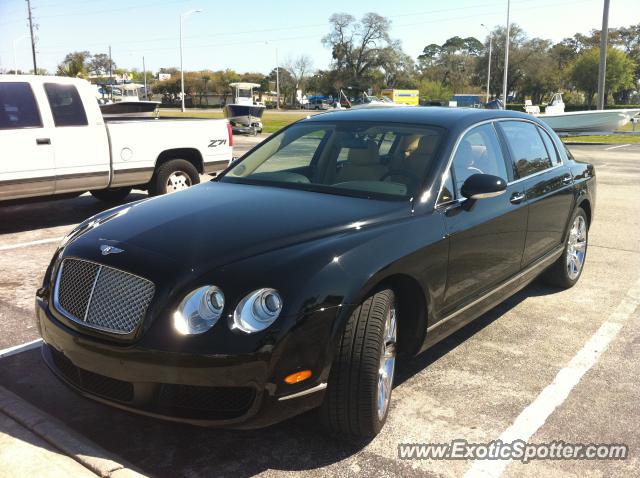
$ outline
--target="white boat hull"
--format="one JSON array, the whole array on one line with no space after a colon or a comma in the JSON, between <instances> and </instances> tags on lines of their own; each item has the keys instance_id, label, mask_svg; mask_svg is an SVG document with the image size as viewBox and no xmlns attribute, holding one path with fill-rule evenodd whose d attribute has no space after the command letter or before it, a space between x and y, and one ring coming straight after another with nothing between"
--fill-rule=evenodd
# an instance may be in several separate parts
<instances>
[{"instance_id":1,"label":"white boat hull","mask_svg":"<svg viewBox=\"0 0 640 478\"><path fill-rule=\"evenodd\" d=\"M567 133L582 132L611 132L619 129L628 124L632 117L640 113L640 109L630 109L626 110L599 110L572 112L553 114L538 114L534 116L548 124L554 131Z\"/></svg>"}]
</instances>

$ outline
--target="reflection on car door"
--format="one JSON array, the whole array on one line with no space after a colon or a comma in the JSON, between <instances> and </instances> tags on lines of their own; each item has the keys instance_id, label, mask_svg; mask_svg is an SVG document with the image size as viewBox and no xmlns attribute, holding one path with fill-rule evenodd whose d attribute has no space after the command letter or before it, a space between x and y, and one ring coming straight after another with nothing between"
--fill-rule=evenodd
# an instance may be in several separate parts
<instances>
[{"instance_id":1,"label":"reflection on car door","mask_svg":"<svg viewBox=\"0 0 640 478\"><path fill-rule=\"evenodd\" d=\"M525 248L522 260L522 267L525 267L561 244L573 201L573 179L568 166L564 165L552 140L546 132L532 123L523 121L502 121L498 123L508 145L515 176L517 182L523 183L528 209L528 221Z\"/></svg>"},{"instance_id":2,"label":"reflection on car door","mask_svg":"<svg viewBox=\"0 0 640 478\"><path fill-rule=\"evenodd\" d=\"M28 82L0 82L0 143L3 149L0 159L0 199L17 198L53 194L55 182L55 161L51 139L52 127L40 114L32 88Z\"/></svg>"},{"instance_id":3,"label":"reflection on car door","mask_svg":"<svg viewBox=\"0 0 640 478\"><path fill-rule=\"evenodd\" d=\"M450 172L452 176L450 198L444 198L445 203L438 207L444 215L445 226L450 242L447 280L445 292L443 316L519 272L525 241L527 212L525 207L523 185L518 183L509 185L506 192L496 197L476 200L464 199L460 193L462 183L473 174L491 174L509 181L513 178L508 171L502 148L492 124L488 123L476 127L466 133L457 147Z\"/></svg>"}]
</instances>

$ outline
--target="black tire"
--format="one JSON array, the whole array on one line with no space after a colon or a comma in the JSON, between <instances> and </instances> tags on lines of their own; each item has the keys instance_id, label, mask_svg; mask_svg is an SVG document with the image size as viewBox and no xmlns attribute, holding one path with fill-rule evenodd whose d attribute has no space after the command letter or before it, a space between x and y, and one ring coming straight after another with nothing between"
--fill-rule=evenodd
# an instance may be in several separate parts
<instances>
[{"instance_id":1,"label":"black tire","mask_svg":"<svg viewBox=\"0 0 640 478\"><path fill-rule=\"evenodd\" d=\"M392 290L386 289L370 295L356 309L349 318L337 349L320 413L324 425L330 432L353 438L369 438L377 435L382 428L388 415L389 404L384 411L384 415L380 418L378 414L378 378L382 349L385 345L384 335L386 319L391 307L395 307L395 297ZM389 403L391 398L389 389Z\"/></svg>"},{"instance_id":2,"label":"black tire","mask_svg":"<svg viewBox=\"0 0 640 478\"><path fill-rule=\"evenodd\" d=\"M90 191L93 196L98 199L105 202L114 203L122 202L130 193L133 187L120 187L116 188L97 190Z\"/></svg>"},{"instance_id":3,"label":"black tire","mask_svg":"<svg viewBox=\"0 0 640 478\"><path fill-rule=\"evenodd\" d=\"M565 289L573 287L578 281L584 268L584 263L586 259L588 246L588 237L589 223L588 218L584 210L578 207L574 212L571 218L563 252L556 262L543 273L542 278L549 285ZM582 260L582 264L577 272L577 275L570 274L568 260L571 254L572 246L571 242L572 238L572 229L575 223L580 220L584 222L585 226L584 239L584 252Z\"/></svg>"},{"instance_id":4,"label":"black tire","mask_svg":"<svg viewBox=\"0 0 640 478\"><path fill-rule=\"evenodd\" d=\"M200 177L198 172L194 165L188 161L181 159L172 159L160 165L156 170L149 183L148 191L151 196L155 196L165 194L168 192L167 182L173 174L180 173L184 175L186 180L192 185L198 184L200 181Z\"/></svg>"}]
</instances>

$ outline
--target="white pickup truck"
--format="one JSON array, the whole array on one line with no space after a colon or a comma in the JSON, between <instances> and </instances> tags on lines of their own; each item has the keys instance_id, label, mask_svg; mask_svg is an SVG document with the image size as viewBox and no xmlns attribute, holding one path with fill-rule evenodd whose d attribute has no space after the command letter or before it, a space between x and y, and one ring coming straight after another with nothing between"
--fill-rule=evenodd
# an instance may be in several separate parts
<instances>
[{"instance_id":1,"label":"white pickup truck","mask_svg":"<svg viewBox=\"0 0 640 478\"><path fill-rule=\"evenodd\" d=\"M152 196L178 190L199 182L199 174L211 173L224 169L232 159L232 137L229 122L220 119L154 118L127 118L104 120L91 85L82 79L47 76L18 76L0 75L0 206L4 201L35 197L75 195L88 191L101 200L119 201L125 198L133 188L147 189Z\"/></svg>"}]
</instances>

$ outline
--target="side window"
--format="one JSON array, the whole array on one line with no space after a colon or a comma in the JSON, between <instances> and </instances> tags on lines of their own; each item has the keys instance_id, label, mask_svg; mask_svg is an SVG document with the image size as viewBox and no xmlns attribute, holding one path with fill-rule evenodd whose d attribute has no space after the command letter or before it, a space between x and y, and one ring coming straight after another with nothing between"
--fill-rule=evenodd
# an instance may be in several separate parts
<instances>
[{"instance_id":1,"label":"side window","mask_svg":"<svg viewBox=\"0 0 640 478\"><path fill-rule=\"evenodd\" d=\"M503 132L509 147L510 152L515 165L515 170L520 179L552 167L552 161L540 135L537 126L531 123L523 121L502 121L498 123Z\"/></svg>"},{"instance_id":2,"label":"side window","mask_svg":"<svg viewBox=\"0 0 640 478\"><path fill-rule=\"evenodd\" d=\"M443 179L443 184L442 189L438 197L437 204L444 204L453 200L454 200L454 196L453 192L454 190L452 177L450 169L445 173L445 177Z\"/></svg>"},{"instance_id":3,"label":"side window","mask_svg":"<svg viewBox=\"0 0 640 478\"><path fill-rule=\"evenodd\" d=\"M36 127L42 127L42 122L34 95L29 84L25 82L0 82L0 129L12 129Z\"/></svg>"},{"instance_id":4,"label":"side window","mask_svg":"<svg viewBox=\"0 0 640 478\"><path fill-rule=\"evenodd\" d=\"M542 128L537 128L542 138L549 155L551 159L551 161L554 166L560 164L561 162L560 158L553 142L546 131L542 130Z\"/></svg>"},{"instance_id":5,"label":"side window","mask_svg":"<svg viewBox=\"0 0 640 478\"><path fill-rule=\"evenodd\" d=\"M453 160L452 167L455 185L455 191L459 196L462 185L467 178L474 174L490 174L502 178L506 181L508 178L505 163L500 145L494 129L491 124L486 124L474 128L465 134L458 146Z\"/></svg>"},{"instance_id":6,"label":"side window","mask_svg":"<svg viewBox=\"0 0 640 478\"><path fill-rule=\"evenodd\" d=\"M75 86L71 85L50 83L46 83L44 86L51 109L56 127L65 126L84 126L88 124L86 114L81 99Z\"/></svg>"},{"instance_id":7,"label":"side window","mask_svg":"<svg viewBox=\"0 0 640 478\"><path fill-rule=\"evenodd\" d=\"M383 135L379 144L379 155L382 156L389 154L392 147L397 136L394 132L388 132Z\"/></svg>"}]
</instances>

